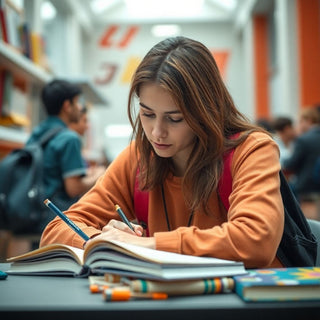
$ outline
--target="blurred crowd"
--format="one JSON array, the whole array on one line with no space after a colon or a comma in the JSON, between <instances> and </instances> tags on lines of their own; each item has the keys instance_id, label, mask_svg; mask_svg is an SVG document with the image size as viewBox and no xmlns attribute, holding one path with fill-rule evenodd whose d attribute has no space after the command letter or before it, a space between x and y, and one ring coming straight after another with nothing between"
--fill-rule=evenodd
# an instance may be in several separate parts
<instances>
[{"instance_id":1,"label":"blurred crowd","mask_svg":"<svg viewBox=\"0 0 320 320\"><path fill-rule=\"evenodd\" d=\"M304 212L310 218L320 219L320 106L316 106L306 107L302 108L296 120L288 116L277 116L270 120L260 119L257 123L271 133L279 145L280 153L280 160L281 166L293 191L301 205Z\"/></svg>"}]
</instances>

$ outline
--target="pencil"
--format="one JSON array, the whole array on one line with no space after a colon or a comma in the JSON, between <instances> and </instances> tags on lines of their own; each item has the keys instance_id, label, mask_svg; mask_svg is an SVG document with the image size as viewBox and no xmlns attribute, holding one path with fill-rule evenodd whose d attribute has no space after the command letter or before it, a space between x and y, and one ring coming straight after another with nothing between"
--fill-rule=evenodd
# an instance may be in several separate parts
<instances>
[{"instance_id":1,"label":"pencil","mask_svg":"<svg viewBox=\"0 0 320 320\"><path fill-rule=\"evenodd\" d=\"M120 216L123 222L126 223L129 228L133 231L134 231L134 228L133 227L127 218L122 210L118 204L116 204L115 207L116 210Z\"/></svg>"},{"instance_id":2,"label":"pencil","mask_svg":"<svg viewBox=\"0 0 320 320\"><path fill-rule=\"evenodd\" d=\"M72 221L57 207L48 199L47 198L44 202L44 204L56 214L72 229L80 236L86 241L88 241L90 238Z\"/></svg>"}]
</instances>

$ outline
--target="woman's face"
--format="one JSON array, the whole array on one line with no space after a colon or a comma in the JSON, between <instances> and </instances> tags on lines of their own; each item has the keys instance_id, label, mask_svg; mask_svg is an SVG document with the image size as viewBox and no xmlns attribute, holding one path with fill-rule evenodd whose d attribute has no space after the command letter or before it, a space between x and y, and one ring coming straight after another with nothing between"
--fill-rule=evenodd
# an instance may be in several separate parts
<instances>
[{"instance_id":1,"label":"woman's face","mask_svg":"<svg viewBox=\"0 0 320 320\"><path fill-rule=\"evenodd\" d=\"M147 138L153 147L154 150L157 155L165 158L172 157L177 171L176 174L183 174L186 166L186 162L190 154L194 144L195 139L195 135L185 120L180 110L169 93L157 84L152 83L142 85L140 92L140 113L139 113L142 125Z\"/></svg>"}]
</instances>

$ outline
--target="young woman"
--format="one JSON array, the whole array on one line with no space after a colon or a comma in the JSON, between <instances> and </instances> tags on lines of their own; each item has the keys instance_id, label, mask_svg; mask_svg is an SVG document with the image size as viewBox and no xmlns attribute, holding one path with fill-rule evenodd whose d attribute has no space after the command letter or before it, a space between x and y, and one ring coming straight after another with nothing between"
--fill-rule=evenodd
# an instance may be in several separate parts
<instances>
[{"instance_id":1,"label":"young woman","mask_svg":"<svg viewBox=\"0 0 320 320\"><path fill-rule=\"evenodd\" d=\"M284 221L283 206L279 186L279 151L277 145L266 132L250 123L236 108L222 80L213 56L202 43L183 37L165 39L153 47L146 55L134 74L129 97L128 110L129 118L134 130L134 140L111 164L93 188L65 213L94 241L98 239L115 239L142 246L179 253L242 261L247 268L279 267L283 266L275 255L283 233ZM134 198L136 176L138 176L140 189L149 193L148 218L149 237L143 236L143 228L135 223L133 231L121 220L114 206L118 203L130 221L136 220ZM64 243L82 248L85 242L60 219L56 218L46 228L42 236L41 245L57 242ZM230 167L232 179L232 191L229 198L230 207L228 211L223 206L217 189L223 170L223 156L230 149L234 150Z\"/></svg>"}]
</instances>

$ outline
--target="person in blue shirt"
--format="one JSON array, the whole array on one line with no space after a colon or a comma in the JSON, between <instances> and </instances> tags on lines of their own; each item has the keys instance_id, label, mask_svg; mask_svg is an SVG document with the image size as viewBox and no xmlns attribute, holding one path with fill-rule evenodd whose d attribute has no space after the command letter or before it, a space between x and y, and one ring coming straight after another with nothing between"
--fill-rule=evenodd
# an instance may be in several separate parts
<instances>
[{"instance_id":1,"label":"person in blue shirt","mask_svg":"<svg viewBox=\"0 0 320 320\"><path fill-rule=\"evenodd\" d=\"M27 144L37 141L45 134L54 128L58 127L62 128L46 145L44 149L44 166L45 174L44 181L46 189L46 197L51 199L61 210L66 210L72 204L78 200L80 196L90 189L94 184L98 177L102 175L104 171L104 167L98 167L88 175L86 166L83 160L81 152L81 141L78 134L74 131L68 128L70 123L76 121L80 116L81 107L79 100L82 93L81 89L77 86L64 80L54 79L43 88L41 95L43 105L47 113L48 117L37 126L33 130ZM55 216L48 216L47 223Z\"/></svg>"}]
</instances>

